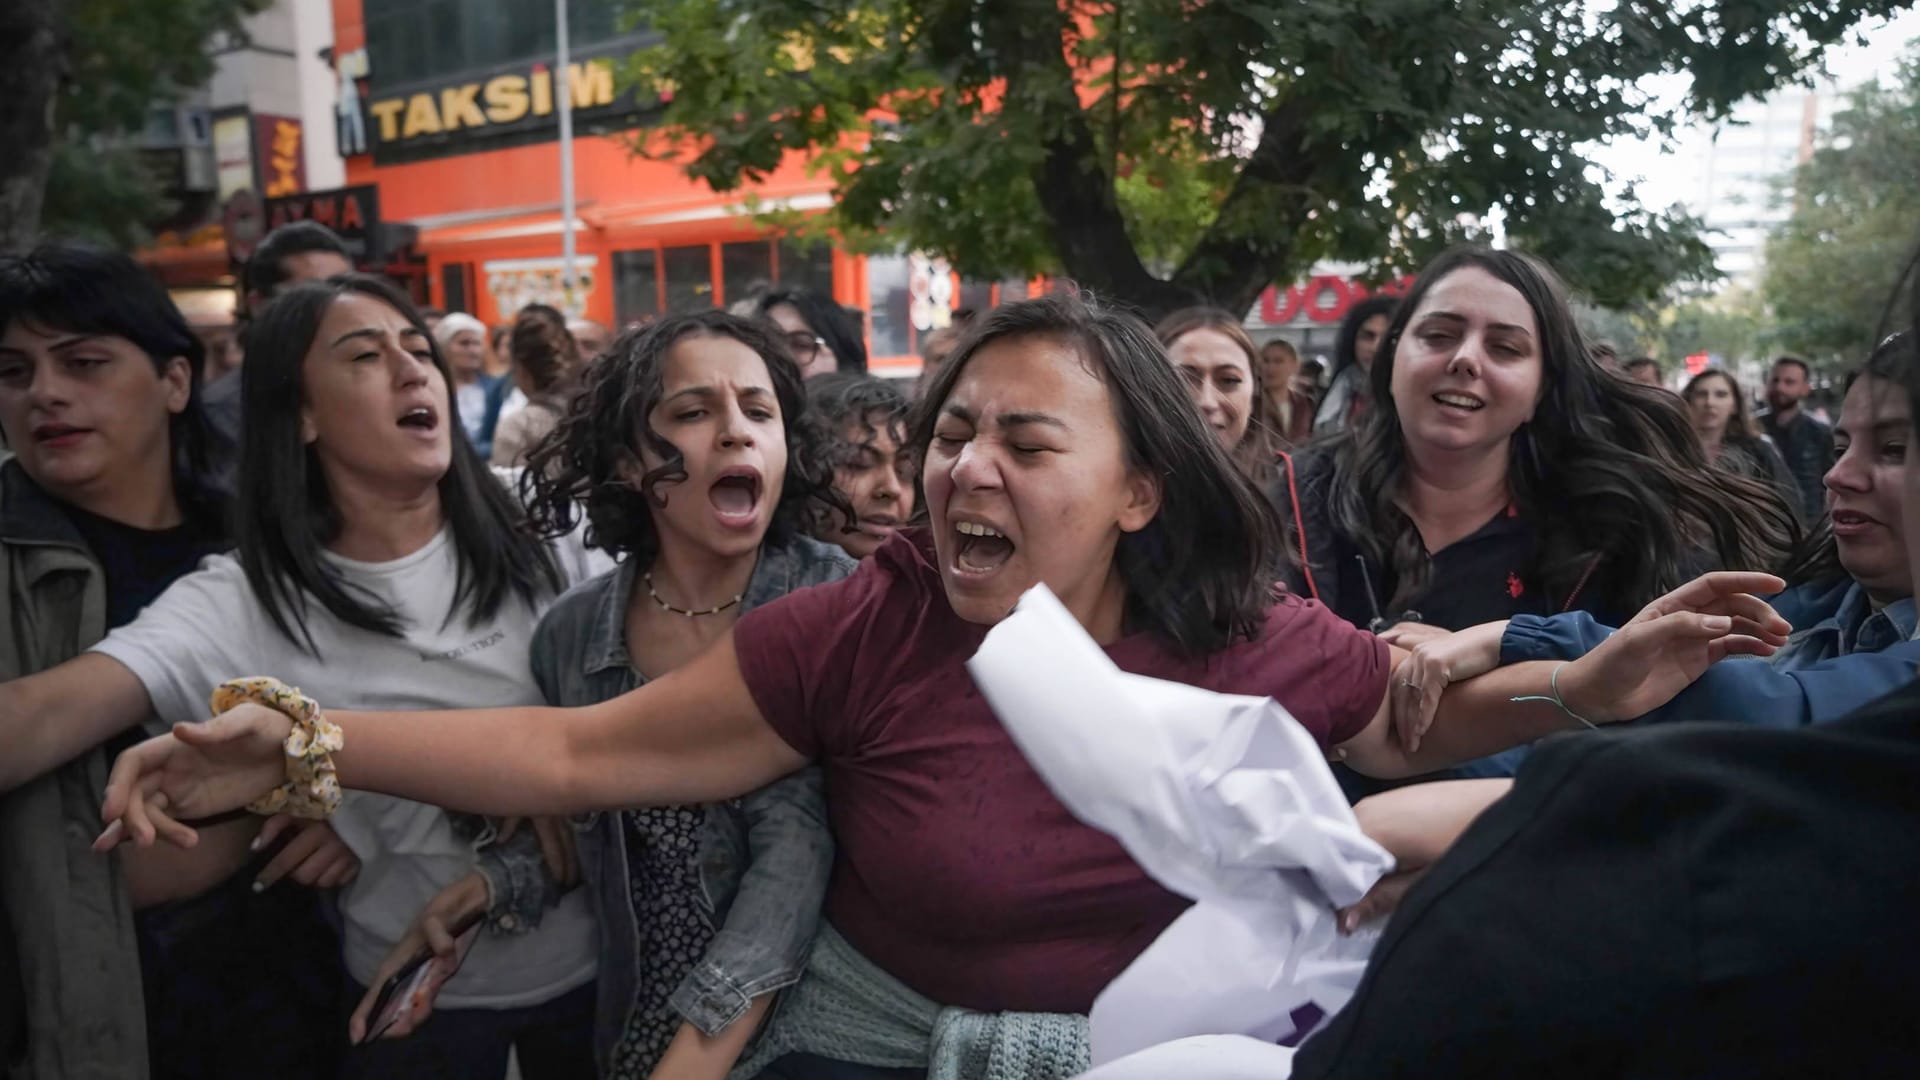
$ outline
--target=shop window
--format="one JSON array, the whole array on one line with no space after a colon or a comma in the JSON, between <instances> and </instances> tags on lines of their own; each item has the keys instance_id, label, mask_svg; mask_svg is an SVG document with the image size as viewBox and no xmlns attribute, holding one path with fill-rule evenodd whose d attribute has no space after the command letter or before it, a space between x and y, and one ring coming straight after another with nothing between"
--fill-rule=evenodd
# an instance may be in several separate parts
<instances>
[{"instance_id":1,"label":"shop window","mask_svg":"<svg viewBox=\"0 0 1920 1080\"><path fill-rule=\"evenodd\" d=\"M993 307L993 283L972 281L962 279L956 308L963 310L969 310L977 315L985 313Z\"/></svg>"},{"instance_id":2,"label":"shop window","mask_svg":"<svg viewBox=\"0 0 1920 1080\"><path fill-rule=\"evenodd\" d=\"M710 245L664 248L663 259L667 311L677 313L714 307L714 294Z\"/></svg>"},{"instance_id":3,"label":"shop window","mask_svg":"<svg viewBox=\"0 0 1920 1080\"><path fill-rule=\"evenodd\" d=\"M778 257L777 280L781 288L812 290L829 296L833 295L833 248L825 242L807 243L783 238L776 243Z\"/></svg>"},{"instance_id":4,"label":"shop window","mask_svg":"<svg viewBox=\"0 0 1920 1080\"><path fill-rule=\"evenodd\" d=\"M868 301L870 333L869 352L874 357L905 356L914 352L911 316L913 301L911 290L912 269L907 255L874 255L867 258Z\"/></svg>"},{"instance_id":5,"label":"shop window","mask_svg":"<svg viewBox=\"0 0 1920 1080\"><path fill-rule=\"evenodd\" d=\"M623 327L646 321L659 314L658 276L655 251L651 249L614 252L613 260L615 312L617 323Z\"/></svg>"},{"instance_id":6,"label":"shop window","mask_svg":"<svg viewBox=\"0 0 1920 1080\"><path fill-rule=\"evenodd\" d=\"M445 264L442 268L442 281L443 309L449 312L470 312L470 283L472 275L472 264L463 262Z\"/></svg>"},{"instance_id":7,"label":"shop window","mask_svg":"<svg viewBox=\"0 0 1920 1080\"><path fill-rule=\"evenodd\" d=\"M756 300L773 288L774 276L771 244L766 241L724 243L721 248L723 298L728 306Z\"/></svg>"},{"instance_id":8,"label":"shop window","mask_svg":"<svg viewBox=\"0 0 1920 1080\"><path fill-rule=\"evenodd\" d=\"M370 81L375 91L550 56L557 49L553 0L385 0L364 5ZM568 0L570 46L577 55L622 38L619 0Z\"/></svg>"}]
</instances>

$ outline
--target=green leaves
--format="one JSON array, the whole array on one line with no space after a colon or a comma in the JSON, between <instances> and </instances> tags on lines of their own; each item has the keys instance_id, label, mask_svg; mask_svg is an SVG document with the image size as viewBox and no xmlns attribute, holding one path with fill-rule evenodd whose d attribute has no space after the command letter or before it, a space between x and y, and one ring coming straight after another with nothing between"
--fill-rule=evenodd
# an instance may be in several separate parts
<instances>
[{"instance_id":1,"label":"green leaves","mask_svg":"<svg viewBox=\"0 0 1920 1080\"><path fill-rule=\"evenodd\" d=\"M1670 130L1682 115L1654 111L1637 81L1667 71L1694 75L1692 106L1709 112L1801 74L1859 18L1903 6L1886 2L1727 0L1690 6L1623 0L1609 11L1526 0L1088 0L629 0L664 39L627 68L633 82L673 93L660 134L694 145L687 168L721 190L761 178L791 153L815 153L838 198L828 228L943 254L963 273L984 278L1058 272L1153 311L1202 298L1242 308L1270 281L1292 279L1320 258L1372 262L1378 269L1411 269L1448 243L1487 239L1497 218L1515 243L1543 251L1601 303L1645 303L1671 283L1708 277L1712 263L1691 221L1609 199L1582 147L1607 138Z\"/></svg>"}]
</instances>

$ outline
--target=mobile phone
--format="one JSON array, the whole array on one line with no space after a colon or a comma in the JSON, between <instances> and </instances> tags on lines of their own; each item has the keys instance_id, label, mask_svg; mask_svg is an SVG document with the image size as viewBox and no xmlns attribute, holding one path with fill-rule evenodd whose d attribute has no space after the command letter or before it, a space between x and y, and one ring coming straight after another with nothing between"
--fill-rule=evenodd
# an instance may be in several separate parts
<instances>
[{"instance_id":1,"label":"mobile phone","mask_svg":"<svg viewBox=\"0 0 1920 1080\"><path fill-rule=\"evenodd\" d=\"M371 1011L367 1033L361 1042L362 1046L381 1037L417 1004L435 991L456 973L476 938L485 912L471 912L448 929L455 942L453 957L444 962L434 963L438 958L429 945L424 945L392 976L383 984Z\"/></svg>"}]
</instances>

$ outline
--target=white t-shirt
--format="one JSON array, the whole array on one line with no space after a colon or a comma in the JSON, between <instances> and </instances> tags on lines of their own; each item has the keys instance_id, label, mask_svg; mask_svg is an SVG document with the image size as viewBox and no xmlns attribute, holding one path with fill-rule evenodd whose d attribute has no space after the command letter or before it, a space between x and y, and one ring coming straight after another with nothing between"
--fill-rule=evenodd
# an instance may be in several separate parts
<instances>
[{"instance_id":1,"label":"white t-shirt","mask_svg":"<svg viewBox=\"0 0 1920 1080\"><path fill-rule=\"evenodd\" d=\"M456 387L454 396L457 412L470 441L479 441L484 425L488 394L486 386L477 381Z\"/></svg>"},{"instance_id":2,"label":"white t-shirt","mask_svg":"<svg viewBox=\"0 0 1920 1080\"><path fill-rule=\"evenodd\" d=\"M320 656L297 646L275 628L234 557L217 555L174 584L132 623L114 631L92 649L122 662L141 680L163 724L204 721L212 688L233 677L269 674L304 690L327 708L342 710L420 710L542 705L530 671L529 649L539 610L511 595L493 619L469 626L464 612L450 620L458 575L452 532L444 529L423 548L398 560L371 564L325 555L349 584L365 589L401 615L404 637L394 638L346 625L317 603L310 603L305 619ZM361 861L360 874L340 892L346 969L364 986L428 901L474 867L474 852L455 835L446 811L415 802L364 792L349 792L330 824ZM510 1008L542 1003L593 979L597 961L596 929L584 890L575 890L526 935L496 935L484 930L457 975L442 990L437 1003L448 1008Z\"/></svg>"}]
</instances>

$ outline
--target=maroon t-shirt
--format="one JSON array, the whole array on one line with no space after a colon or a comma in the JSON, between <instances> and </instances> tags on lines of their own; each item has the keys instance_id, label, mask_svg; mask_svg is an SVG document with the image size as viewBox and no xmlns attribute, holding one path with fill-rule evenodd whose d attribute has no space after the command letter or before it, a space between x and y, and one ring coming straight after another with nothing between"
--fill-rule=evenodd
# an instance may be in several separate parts
<instances>
[{"instance_id":1,"label":"maroon t-shirt","mask_svg":"<svg viewBox=\"0 0 1920 1080\"><path fill-rule=\"evenodd\" d=\"M957 618L945 597L927 533L914 529L895 536L847 580L794 593L741 617L734 640L746 683L767 722L797 751L823 764L837 856L825 910L833 925L869 959L937 1003L981 1010L1087 1012L1097 994L1165 928L1188 903L1152 881L1112 838L1078 822L1050 792L995 717L964 668L989 629ZM1229 693L1275 697L1325 747L1344 742L1363 729L1384 697L1388 647L1312 602L1286 596L1271 609L1261 636L1198 660L1180 659L1147 635L1128 636L1105 651L1125 671Z\"/></svg>"}]
</instances>

